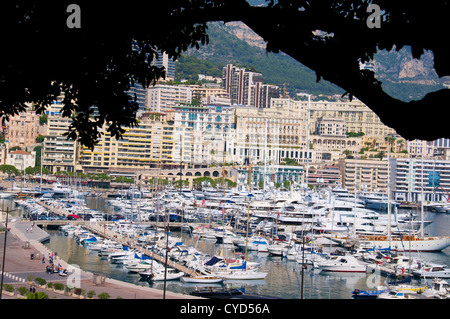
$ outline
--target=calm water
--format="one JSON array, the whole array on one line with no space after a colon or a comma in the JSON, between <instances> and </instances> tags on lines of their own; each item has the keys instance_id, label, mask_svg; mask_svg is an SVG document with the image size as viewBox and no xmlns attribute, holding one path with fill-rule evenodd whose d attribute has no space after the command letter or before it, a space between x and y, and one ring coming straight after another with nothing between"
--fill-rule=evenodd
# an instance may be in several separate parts
<instances>
[{"instance_id":1,"label":"calm water","mask_svg":"<svg viewBox=\"0 0 450 319\"><path fill-rule=\"evenodd\" d=\"M285 258L269 256L265 253L250 252L248 256L248 261L256 261L261 263L260 271L269 272L265 280L251 281L236 281L224 284L225 287L244 288L247 293L256 294L270 295L288 299L297 299L301 297L302 275L300 265L294 261L289 261ZM115 279L155 288L163 289L163 282L150 284L146 281L141 281L138 274L130 274L120 265L112 264L106 259L100 258L95 252L91 252L83 247L76 244L75 240L62 234L58 231L49 231L52 237L46 245L53 251L57 251L58 255L69 263L77 265L83 269L95 273L99 273ZM368 284L368 274L344 274L324 273L309 269L304 272L303 297L307 299L351 299L351 292L355 289L373 289ZM430 235L450 235L450 215L443 214L427 213L426 219L435 220L425 231ZM424 253L420 255L430 261L450 265L450 247L439 253ZM223 246L224 250L223 255L233 257L233 251L225 246L219 245L212 242L204 241L203 248L206 253L218 255ZM167 290L182 293L188 293L194 290L195 286L177 281L167 281ZM174 233L174 236L180 236L185 244L196 246L200 250L201 244L195 238L183 233ZM102 210L103 205L93 198L88 206Z\"/></svg>"}]
</instances>

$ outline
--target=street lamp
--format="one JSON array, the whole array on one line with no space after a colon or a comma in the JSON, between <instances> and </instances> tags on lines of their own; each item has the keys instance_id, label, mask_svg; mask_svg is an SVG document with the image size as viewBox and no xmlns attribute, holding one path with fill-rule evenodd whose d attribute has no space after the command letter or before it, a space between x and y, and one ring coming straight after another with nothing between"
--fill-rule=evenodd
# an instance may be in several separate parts
<instances>
[{"instance_id":1,"label":"street lamp","mask_svg":"<svg viewBox=\"0 0 450 319\"><path fill-rule=\"evenodd\" d=\"M2 267L1 277L0 288L0 299L2 299L3 283L4 273L5 265L6 247L7 238L8 226L9 208L8 206L6 212L5 229L4 248L3 254Z\"/></svg>"}]
</instances>

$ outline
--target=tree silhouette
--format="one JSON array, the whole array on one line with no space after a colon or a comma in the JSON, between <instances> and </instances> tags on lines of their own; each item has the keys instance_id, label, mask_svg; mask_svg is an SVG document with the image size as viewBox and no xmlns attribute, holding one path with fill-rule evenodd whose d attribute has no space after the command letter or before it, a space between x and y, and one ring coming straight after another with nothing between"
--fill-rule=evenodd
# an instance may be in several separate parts
<instances>
[{"instance_id":1,"label":"tree silhouette","mask_svg":"<svg viewBox=\"0 0 450 319\"><path fill-rule=\"evenodd\" d=\"M2 39L2 58L0 62L0 115L10 115L22 111L27 103L33 103L38 112L42 112L63 92L62 115L73 119L67 135L92 148L102 132L101 128L106 122L107 132L118 138L123 132L123 127L136 125L137 102L125 92L137 81L147 87L164 75L164 69L153 66L152 62L159 49L176 58L189 48L208 43L206 23L210 21L242 21L267 41L267 50L271 52L282 51L316 72L318 80L325 79L339 86L369 106L385 124L393 128L406 139L432 139L449 136L445 116L439 116L450 98L450 90L445 90L429 93L420 101L403 102L386 94L372 72L359 69L359 62L368 62L379 49L399 49L410 45L414 57L419 59L424 50L431 50L434 55L434 66L439 77L449 75L449 49L446 42L447 20L449 13L449 1L439 1L422 3L399 0L394 1L380 0L342 1L267 0L265 6L251 6L244 0L189 0L137 1L126 3L81 0L35 1L16 0L0 2L0 24ZM379 29L372 19L373 12L368 10L373 3L380 7ZM76 3L81 10L79 22L74 18L68 8L71 3Z\"/></svg>"}]
</instances>

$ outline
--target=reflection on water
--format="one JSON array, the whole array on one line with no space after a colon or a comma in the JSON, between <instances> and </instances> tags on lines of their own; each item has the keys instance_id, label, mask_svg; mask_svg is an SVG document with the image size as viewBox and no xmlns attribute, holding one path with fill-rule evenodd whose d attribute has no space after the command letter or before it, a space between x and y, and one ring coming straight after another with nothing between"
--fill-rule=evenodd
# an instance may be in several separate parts
<instances>
[{"instance_id":1,"label":"reflection on water","mask_svg":"<svg viewBox=\"0 0 450 319\"><path fill-rule=\"evenodd\" d=\"M227 281L224 285L229 288L245 288L246 293L255 294L270 295L287 299L297 299L301 297L302 281L302 273L300 265L294 261L289 261L285 258L269 256L265 253L248 252L248 260L261 263L260 271L269 273L264 280L250 281ZM49 231L51 239L46 245L69 263L77 265L89 272L103 274L110 278L159 289L163 289L163 282L149 283L145 280L141 280L139 275L129 273L122 265L112 264L105 258L99 257L96 252L92 252L77 244L74 239L65 236L58 231ZM351 299L351 291L355 289L371 289L367 274L346 274L324 273L309 268L304 271L303 297L307 299ZM175 233L174 236L182 237L184 244L195 246L199 250L203 247L204 252L213 255L219 255L223 247L223 256L234 257L234 250L230 247L219 245L213 242L205 240L201 242L185 233ZM450 215L444 214L427 213L425 219L435 220L425 231L430 235L448 235L450 227ZM424 253L420 256L432 262L450 265L450 247L441 252L437 253ZM178 281L167 281L167 289L174 292L183 293L188 293L194 290L198 285L185 283ZM104 201L96 198L89 198L88 203L91 208L96 208L100 211L108 211ZM11 210L16 209L13 201L1 200L0 205ZM21 216L21 211L12 211L11 216ZM417 256L413 252L411 256Z\"/></svg>"}]
</instances>

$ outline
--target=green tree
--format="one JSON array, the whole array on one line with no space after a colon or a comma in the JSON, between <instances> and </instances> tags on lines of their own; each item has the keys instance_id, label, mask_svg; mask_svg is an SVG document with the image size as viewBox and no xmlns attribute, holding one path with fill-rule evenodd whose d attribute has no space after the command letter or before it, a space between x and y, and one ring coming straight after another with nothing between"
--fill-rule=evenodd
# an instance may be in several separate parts
<instances>
[{"instance_id":1,"label":"green tree","mask_svg":"<svg viewBox=\"0 0 450 319\"><path fill-rule=\"evenodd\" d=\"M22 150L20 146L14 146L10 148L9 151L10 152L17 151L18 150Z\"/></svg>"},{"instance_id":2,"label":"green tree","mask_svg":"<svg viewBox=\"0 0 450 319\"><path fill-rule=\"evenodd\" d=\"M9 165L3 164L5 165L0 165L0 172L5 173L8 175L8 179L11 179L12 175L14 175L16 176L20 174L18 170L15 166L11 165Z\"/></svg>"},{"instance_id":3,"label":"green tree","mask_svg":"<svg viewBox=\"0 0 450 319\"><path fill-rule=\"evenodd\" d=\"M42 114L39 118L39 124L42 125L47 124L47 120L48 118L46 114Z\"/></svg>"},{"instance_id":4,"label":"green tree","mask_svg":"<svg viewBox=\"0 0 450 319\"><path fill-rule=\"evenodd\" d=\"M352 151L346 149L346 151L345 149L342 153L347 157L345 158L353 158L352 153Z\"/></svg>"},{"instance_id":5,"label":"green tree","mask_svg":"<svg viewBox=\"0 0 450 319\"><path fill-rule=\"evenodd\" d=\"M44 141L45 137L41 135L40 135L36 137L36 143L42 143Z\"/></svg>"}]
</instances>

